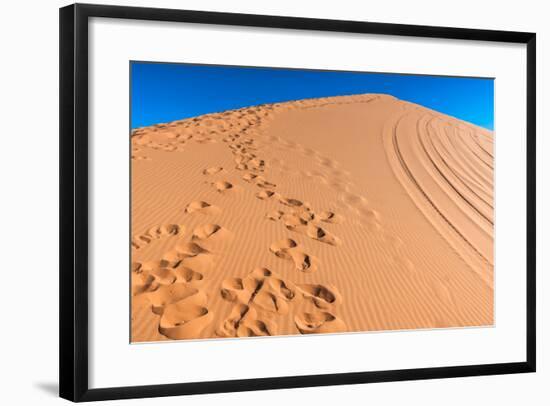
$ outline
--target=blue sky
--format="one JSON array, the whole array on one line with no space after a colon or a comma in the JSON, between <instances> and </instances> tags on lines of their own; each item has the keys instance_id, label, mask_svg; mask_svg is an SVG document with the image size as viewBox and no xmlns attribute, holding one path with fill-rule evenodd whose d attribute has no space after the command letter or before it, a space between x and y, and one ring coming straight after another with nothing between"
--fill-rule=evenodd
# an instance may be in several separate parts
<instances>
[{"instance_id":1,"label":"blue sky","mask_svg":"<svg viewBox=\"0 0 550 406\"><path fill-rule=\"evenodd\" d=\"M308 98L367 93L382 93L392 95L402 100L410 101L492 130L494 125L494 79L415 75L285 69L161 63L131 62L131 126L134 128L248 106Z\"/></svg>"}]
</instances>

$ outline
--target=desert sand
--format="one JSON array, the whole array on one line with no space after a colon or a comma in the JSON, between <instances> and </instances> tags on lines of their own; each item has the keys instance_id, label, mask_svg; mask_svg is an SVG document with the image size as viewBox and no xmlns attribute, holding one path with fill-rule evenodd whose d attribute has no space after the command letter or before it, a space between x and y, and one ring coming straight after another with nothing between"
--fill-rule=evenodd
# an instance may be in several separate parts
<instances>
[{"instance_id":1,"label":"desert sand","mask_svg":"<svg viewBox=\"0 0 550 406\"><path fill-rule=\"evenodd\" d=\"M366 94L305 100L245 108L136 129L131 133L131 218L131 342L190 339L480 326L493 325L493 132L388 95Z\"/></svg>"}]
</instances>

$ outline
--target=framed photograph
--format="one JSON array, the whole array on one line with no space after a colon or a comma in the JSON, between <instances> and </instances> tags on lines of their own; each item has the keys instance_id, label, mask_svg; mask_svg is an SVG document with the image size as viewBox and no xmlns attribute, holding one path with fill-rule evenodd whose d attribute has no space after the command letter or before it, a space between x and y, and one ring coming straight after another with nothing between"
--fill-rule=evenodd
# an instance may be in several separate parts
<instances>
[{"instance_id":1,"label":"framed photograph","mask_svg":"<svg viewBox=\"0 0 550 406\"><path fill-rule=\"evenodd\" d=\"M528 33L271 16L77 4L60 9L60 396L73 401L85 401L531 372L535 372L535 33Z\"/></svg>"}]
</instances>

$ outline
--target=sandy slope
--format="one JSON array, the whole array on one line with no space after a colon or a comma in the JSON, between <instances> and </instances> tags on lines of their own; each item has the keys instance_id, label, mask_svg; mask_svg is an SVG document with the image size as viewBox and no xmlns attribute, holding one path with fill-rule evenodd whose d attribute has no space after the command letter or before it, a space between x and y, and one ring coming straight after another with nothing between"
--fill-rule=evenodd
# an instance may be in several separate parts
<instances>
[{"instance_id":1,"label":"sandy slope","mask_svg":"<svg viewBox=\"0 0 550 406\"><path fill-rule=\"evenodd\" d=\"M139 129L132 133L132 341L287 334L491 325L493 318L493 133L461 121L386 95L359 95L300 101L241 109Z\"/></svg>"}]
</instances>

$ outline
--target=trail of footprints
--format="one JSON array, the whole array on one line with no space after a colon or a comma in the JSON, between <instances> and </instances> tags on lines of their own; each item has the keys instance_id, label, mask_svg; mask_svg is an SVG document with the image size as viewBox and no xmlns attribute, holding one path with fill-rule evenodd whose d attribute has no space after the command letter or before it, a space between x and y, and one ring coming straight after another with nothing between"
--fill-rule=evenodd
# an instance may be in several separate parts
<instances>
[{"instance_id":1,"label":"trail of footprints","mask_svg":"<svg viewBox=\"0 0 550 406\"><path fill-rule=\"evenodd\" d=\"M344 217L332 211L315 212L307 202L282 196L274 190L278 186L266 178L267 162L258 155L260 148L253 137L260 135L263 127L277 111L293 108L283 103L202 116L198 118L154 126L150 134L139 128L132 133L132 160L151 160L151 158L138 154L147 148L169 152L183 151L186 144L192 141L202 144L216 142L220 138L228 147L234 158L234 170L243 171L242 180L259 188L254 197L261 200L276 200L282 208L267 213L266 219L280 223L292 233L335 247L343 242L327 229L327 225L344 223ZM214 255L208 247L216 240L230 238L231 232L217 224L207 223L193 230L190 240L178 244L158 261L132 263L132 290L134 296L148 295L152 312L160 316L159 333L171 339L199 338L205 329L212 324L215 315L208 309L209 296L200 288L214 262ZM218 294L231 305L227 316L215 329L215 334L220 337L266 336L286 333L278 330L277 317L287 315L293 306L304 300L310 302L315 310L310 312L302 311L293 312L293 321L298 331L303 334L341 332L346 330L346 323L333 313L343 299L335 287L321 284L296 284L279 276L275 271L259 266L243 278L227 278L222 283ZM296 148L307 156L315 158L317 164L331 171L331 178L327 179L323 172L307 172L305 176L314 177L342 192L343 202L364 216L369 224L378 225L377 213L370 209L364 197L350 193L349 174L339 168L337 163L295 143L288 143L277 137L274 141L280 142L288 148ZM319 259L307 252L293 235L270 244L269 252L290 264L297 272L314 273L321 265ZM168 224L152 228L132 238L132 249L142 250L155 240L165 238L181 238L185 232L184 225ZM209 185L222 195L234 191L234 184L222 178L227 170L220 166L212 166L202 171ZM206 201L198 200L187 204L183 210L187 214L215 215L222 209ZM300 104L300 109L309 107L308 102Z\"/></svg>"},{"instance_id":2,"label":"trail of footprints","mask_svg":"<svg viewBox=\"0 0 550 406\"><path fill-rule=\"evenodd\" d=\"M197 338L213 322L214 316L208 307L208 295L200 287L213 263L213 255L208 246L217 239L225 240L230 237L230 232L217 224L207 223L194 229L189 241L177 243L173 250L167 251L159 261L137 262L132 263L132 281L133 295L148 295L152 312L160 316L158 332L171 339ZM333 313L334 307L341 303L341 298L335 287L316 284L297 285L281 278L268 268L255 268L244 278L228 278L222 282L220 293L223 299L231 303L231 311L214 332L218 337L236 337L274 335L284 333L279 331L276 317L287 315L291 306L303 300L311 302L318 312L302 312L295 315L294 323L301 334L337 332L345 331L346 324ZM271 245L270 251L279 258L292 261L296 269L303 272L314 272L318 265L317 259L305 253L297 242L286 238ZM185 229L180 225L170 224L152 228L136 239L142 241L141 237L146 236L149 243L155 239L168 238L182 238ZM186 212L196 212L188 208L208 209L213 206L205 202L193 202L187 206Z\"/></svg>"},{"instance_id":3,"label":"trail of footprints","mask_svg":"<svg viewBox=\"0 0 550 406\"><path fill-rule=\"evenodd\" d=\"M216 206L211 204L207 202L198 200L199 201L194 201L188 204L185 209L185 213L196 213L194 212L205 214L216 214L222 211Z\"/></svg>"},{"instance_id":4,"label":"trail of footprints","mask_svg":"<svg viewBox=\"0 0 550 406\"><path fill-rule=\"evenodd\" d=\"M341 245L341 240L336 236L326 229L326 226L320 223L327 223L338 224L344 221L344 217L331 211L323 211L316 214L308 204L295 199L287 199L276 196L280 203L290 208L285 210L275 210L266 214L266 218L273 221L279 221L283 223L286 229L306 236L312 239L329 245L336 246Z\"/></svg>"},{"instance_id":5,"label":"trail of footprints","mask_svg":"<svg viewBox=\"0 0 550 406\"><path fill-rule=\"evenodd\" d=\"M312 158L319 168L316 170L300 171L300 174L305 177L319 182L330 187L338 192L339 196L339 202L345 207L356 213L359 217L360 223L372 231L376 231L381 229L379 213L371 208L367 199L361 195L351 191L356 188L351 178L350 172L342 168L337 161L325 156L319 152L315 150L277 136L265 137L268 143L278 145L287 150L297 151L308 158ZM287 171L290 171L283 159L275 159L279 166ZM278 197L272 192L267 196L264 194L256 196L262 199L270 198L271 196ZM315 105L306 105L301 108L310 108L322 106L323 103ZM376 98L371 99L354 101L356 102L370 102ZM326 104L339 104L331 102Z\"/></svg>"}]
</instances>

